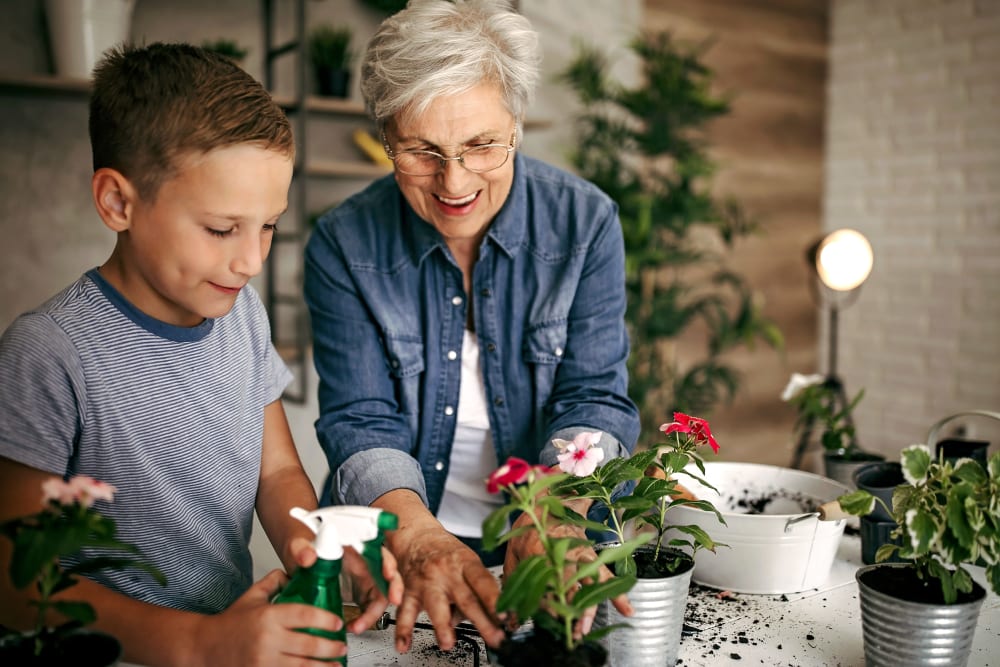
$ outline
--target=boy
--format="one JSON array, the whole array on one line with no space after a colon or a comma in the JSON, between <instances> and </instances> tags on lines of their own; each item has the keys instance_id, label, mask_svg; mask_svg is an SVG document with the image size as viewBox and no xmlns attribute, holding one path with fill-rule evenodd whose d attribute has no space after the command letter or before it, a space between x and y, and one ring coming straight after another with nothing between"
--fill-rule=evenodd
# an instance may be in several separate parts
<instances>
[{"instance_id":1,"label":"boy","mask_svg":"<svg viewBox=\"0 0 1000 667\"><path fill-rule=\"evenodd\" d=\"M96 627L119 638L127 660L144 664L282 664L299 656L330 657L345 654L343 644L293 630L302 626L336 630L343 622L334 615L309 606L267 603L288 578L277 570L253 585L248 547L254 509L287 570L313 563L312 532L288 515L291 506L316 507L316 497L297 455L279 396L291 377L271 344L265 311L248 281L260 271L287 198L293 167L294 144L289 122L261 85L231 61L186 44L113 49L96 68L89 116L94 165L92 196L100 218L118 237L111 258L46 303L16 320L0 340L0 520L38 511L44 479L85 474L118 487L114 501L97 507L117 522L119 539L138 545L144 558L166 574L166 588L136 570L102 571L65 592L66 599L87 599L97 611ZM0 624L23 628L30 623L29 592L14 590L6 576L11 544L0 539ZM360 632L378 617L388 602L362 579L367 611L348 628ZM391 556L386 569L394 603L402 594Z\"/></svg>"}]
</instances>

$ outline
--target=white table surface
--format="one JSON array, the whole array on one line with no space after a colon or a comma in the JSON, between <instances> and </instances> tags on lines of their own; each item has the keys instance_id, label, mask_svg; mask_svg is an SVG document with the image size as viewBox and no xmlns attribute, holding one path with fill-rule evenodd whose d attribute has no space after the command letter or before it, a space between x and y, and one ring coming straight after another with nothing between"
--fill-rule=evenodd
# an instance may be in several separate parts
<instances>
[{"instance_id":1,"label":"white table surface","mask_svg":"<svg viewBox=\"0 0 1000 667\"><path fill-rule=\"evenodd\" d=\"M817 667L864 667L864 658L859 598L854 573L860 565L860 537L844 535L828 581L818 589L783 596L739 594L720 598L719 591L692 584L685 622L687 627L680 648L678 665L697 667L724 665L753 665ZM401 655L393 650L393 627L349 637L349 667L397 667L474 666L477 649L480 666L488 663L480 641L476 650L462 642L449 654L437 650L432 630L416 630L411 651ZM969 667L1000 667L1000 598L989 591L980 613ZM984 584L982 568L970 568L979 583Z\"/></svg>"}]
</instances>

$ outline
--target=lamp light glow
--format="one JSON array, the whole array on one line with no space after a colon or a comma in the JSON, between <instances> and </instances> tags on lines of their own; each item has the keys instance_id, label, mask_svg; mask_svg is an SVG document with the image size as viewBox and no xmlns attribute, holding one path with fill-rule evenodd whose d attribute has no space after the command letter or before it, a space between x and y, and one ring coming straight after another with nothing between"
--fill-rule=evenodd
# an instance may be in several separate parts
<instances>
[{"instance_id":1,"label":"lamp light glow","mask_svg":"<svg viewBox=\"0 0 1000 667\"><path fill-rule=\"evenodd\" d=\"M825 286L837 291L850 291L860 286L869 277L873 264L873 252L870 244L864 236L855 230L846 228L833 231L822 240L816 250L815 260L817 273Z\"/></svg>"}]
</instances>

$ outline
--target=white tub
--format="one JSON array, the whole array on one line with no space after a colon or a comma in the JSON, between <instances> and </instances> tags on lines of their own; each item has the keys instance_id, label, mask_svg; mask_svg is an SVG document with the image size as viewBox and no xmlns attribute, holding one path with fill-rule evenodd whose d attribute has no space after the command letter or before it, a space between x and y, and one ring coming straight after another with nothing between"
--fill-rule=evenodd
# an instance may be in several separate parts
<instances>
[{"instance_id":1,"label":"white tub","mask_svg":"<svg viewBox=\"0 0 1000 667\"><path fill-rule=\"evenodd\" d=\"M715 541L730 545L717 548L715 553L702 549L697 552L693 581L710 587L742 593L767 594L795 593L819 587L828 579L845 526L846 521L820 521L816 510L820 504L832 500L849 491L847 487L833 480L814 474L783 467L748 463L708 462L705 479L719 490L719 494L683 475L677 479L698 498L711 501L725 517L727 526L720 524L714 514L680 505L670 510L668 515L671 525L694 524L701 526ZM665 539L684 535L670 530ZM752 507L762 513L749 513Z\"/></svg>"}]
</instances>

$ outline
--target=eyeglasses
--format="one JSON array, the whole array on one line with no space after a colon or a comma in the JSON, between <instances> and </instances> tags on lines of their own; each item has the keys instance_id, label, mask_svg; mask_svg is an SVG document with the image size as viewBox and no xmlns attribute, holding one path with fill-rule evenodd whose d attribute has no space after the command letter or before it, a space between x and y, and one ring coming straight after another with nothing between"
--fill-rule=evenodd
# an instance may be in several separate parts
<instances>
[{"instance_id":1,"label":"eyeglasses","mask_svg":"<svg viewBox=\"0 0 1000 667\"><path fill-rule=\"evenodd\" d=\"M501 168L508 160L515 147L516 130L511 136L509 145L497 144L489 144L471 147L452 157L447 157L436 152L427 150L405 150L395 153L391 148L384 134L381 136L388 159L393 160L398 171L406 175L421 176L428 176L436 174L443 170L447 161L457 161L466 169L475 173L482 173Z\"/></svg>"}]
</instances>

